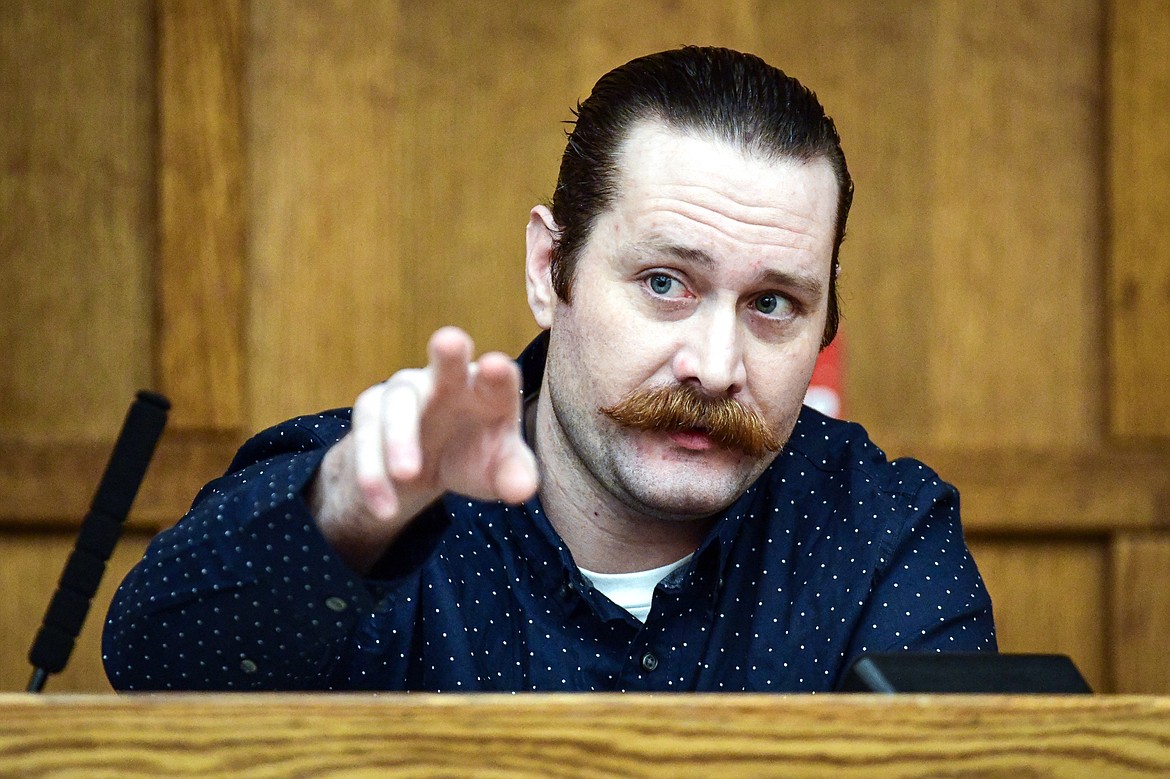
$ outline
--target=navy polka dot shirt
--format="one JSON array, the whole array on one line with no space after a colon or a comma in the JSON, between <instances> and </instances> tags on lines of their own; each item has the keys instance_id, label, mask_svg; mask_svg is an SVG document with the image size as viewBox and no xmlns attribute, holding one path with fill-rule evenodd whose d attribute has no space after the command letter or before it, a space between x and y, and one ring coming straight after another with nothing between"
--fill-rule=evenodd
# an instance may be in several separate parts
<instances>
[{"instance_id":1,"label":"navy polka dot shirt","mask_svg":"<svg viewBox=\"0 0 1170 779\"><path fill-rule=\"evenodd\" d=\"M293 420L255 437L242 448L226 475L206 486L181 522L158 536L113 599L103 639L103 660L114 688L130 690L719 691L830 691L853 657L863 651L995 651L996 644L990 600L962 536L956 491L916 460L888 460L856 424L832 420L805 408L787 447L754 485L723 513L689 562L658 584L644 625L591 587L544 515L538 497L518 507L447 494L418 519L366 579L342 564L317 529L302 493L328 448L349 430L347 410ZM541 338L521 356L526 392L539 387L544 345Z\"/></svg>"}]
</instances>

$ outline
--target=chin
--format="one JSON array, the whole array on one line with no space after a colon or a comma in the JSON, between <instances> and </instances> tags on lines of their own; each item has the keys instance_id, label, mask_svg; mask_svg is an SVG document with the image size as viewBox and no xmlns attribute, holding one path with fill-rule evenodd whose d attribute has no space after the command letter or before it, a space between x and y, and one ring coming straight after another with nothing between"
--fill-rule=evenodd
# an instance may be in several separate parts
<instances>
[{"instance_id":1,"label":"chin","mask_svg":"<svg viewBox=\"0 0 1170 779\"><path fill-rule=\"evenodd\" d=\"M622 479L624 490L636 509L648 515L664 520L683 521L703 519L718 513L731 505L754 480L755 474L745 479L742 475L722 474L696 474L687 469L675 469L671 474L656 474L647 469Z\"/></svg>"},{"instance_id":2,"label":"chin","mask_svg":"<svg viewBox=\"0 0 1170 779\"><path fill-rule=\"evenodd\" d=\"M681 523L698 522L709 519L727 508L733 501L729 501L719 504L700 501L693 501L683 498L678 500L670 499L661 500L655 503L640 503L639 508L641 513L656 520Z\"/></svg>"},{"instance_id":3,"label":"chin","mask_svg":"<svg viewBox=\"0 0 1170 779\"><path fill-rule=\"evenodd\" d=\"M613 460L613 475L619 494L624 492L631 507L660 519L673 520L688 520L706 518L727 508L764 472L775 459L774 454L758 459L724 449L717 448L702 452L685 452L671 446L660 446L656 436L642 436L635 446Z\"/></svg>"}]
</instances>

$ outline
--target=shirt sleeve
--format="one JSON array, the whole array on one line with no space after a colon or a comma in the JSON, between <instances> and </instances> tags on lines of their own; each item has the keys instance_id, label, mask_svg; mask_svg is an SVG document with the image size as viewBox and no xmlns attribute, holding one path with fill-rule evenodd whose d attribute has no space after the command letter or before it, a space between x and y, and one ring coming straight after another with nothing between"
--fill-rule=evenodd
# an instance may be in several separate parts
<instances>
[{"instance_id":1,"label":"shirt sleeve","mask_svg":"<svg viewBox=\"0 0 1170 779\"><path fill-rule=\"evenodd\" d=\"M965 542L960 520L958 492L921 465L903 461L899 466L927 472L918 493L894 495L888 509L892 515L905 517L905 521L888 529L873 584L850 654L890 651L997 651L997 645L990 597Z\"/></svg>"},{"instance_id":2,"label":"shirt sleeve","mask_svg":"<svg viewBox=\"0 0 1170 779\"><path fill-rule=\"evenodd\" d=\"M123 582L111 604L103 636L103 662L112 685L119 690L186 690L325 689L361 614L370 613L378 597L377 586L356 575L337 557L318 529L302 493L327 451L349 429L345 412L298 419L258 435L240 450L226 475L204 487L185 518L153 540L144 557Z\"/></svg>"}]
</instances>

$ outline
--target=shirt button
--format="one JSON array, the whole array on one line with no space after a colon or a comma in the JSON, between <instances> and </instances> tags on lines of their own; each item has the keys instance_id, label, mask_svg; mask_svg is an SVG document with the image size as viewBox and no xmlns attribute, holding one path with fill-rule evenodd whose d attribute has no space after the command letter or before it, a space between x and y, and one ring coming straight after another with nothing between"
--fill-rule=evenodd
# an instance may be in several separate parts
<instances>
[{"instance_id":1,"label":"shirt button","mask_svg":"<svg viewBox=\"0 0 1170 779\"><path fill-rule=\"evenodd\" d=\"M644 670L648 672L654 671L658 666L659 662L656 656L650 652L646 652L641 659L641 665Z\"/></svg>"},{"instance_id":2,"label":"shirt button","mask_svg":"<svg viewBox=\"0 0 1170 779\"><path fill-rule=\"evenodd\" d=\"M256 663L249 659L244 659L240 665L241 670L248 674L255 673L258 669Z\"/></svg>"},{"instance_id":3,"label":"shirt button","mask_svg":"<svg viewBox=\"0 0 1170 779\"><path fill-rule=\"evenodd\" d=\"M342 598L334 596L329 598L325 601L325 605L331 610L335 612L340 612L345 610L349 604Z\"/></svg>"}]
</instances>

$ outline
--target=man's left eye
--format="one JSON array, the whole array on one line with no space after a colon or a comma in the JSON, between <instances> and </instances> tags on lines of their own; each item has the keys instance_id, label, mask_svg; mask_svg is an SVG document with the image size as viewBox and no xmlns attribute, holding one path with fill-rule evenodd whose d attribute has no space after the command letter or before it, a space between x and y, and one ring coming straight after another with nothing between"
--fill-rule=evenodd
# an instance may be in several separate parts
<instances>
[{"instance_id":1,"label":"man's left eye","mask_svg":"<svg viewBox=\"0 0 1170 779\"><path fill-rule=\"evenodd\" d=\"M666 295L670 293L676 281L671 277L664 274L652 274L647 281L648 285L652 292L658 295Z\"/></svg>"},{"instance_id":2,"label":"man's left eye","mask_svg":"<svg viewBox=\"0 0 1170 779\"><path fill-rule=\"evenodd\" d=\"M765 294L755 299L754 304L755 309L759 312L767 315L771 315L777 313L785 302L778 295L772 294Z\"/></svg>"}]
</instances>

